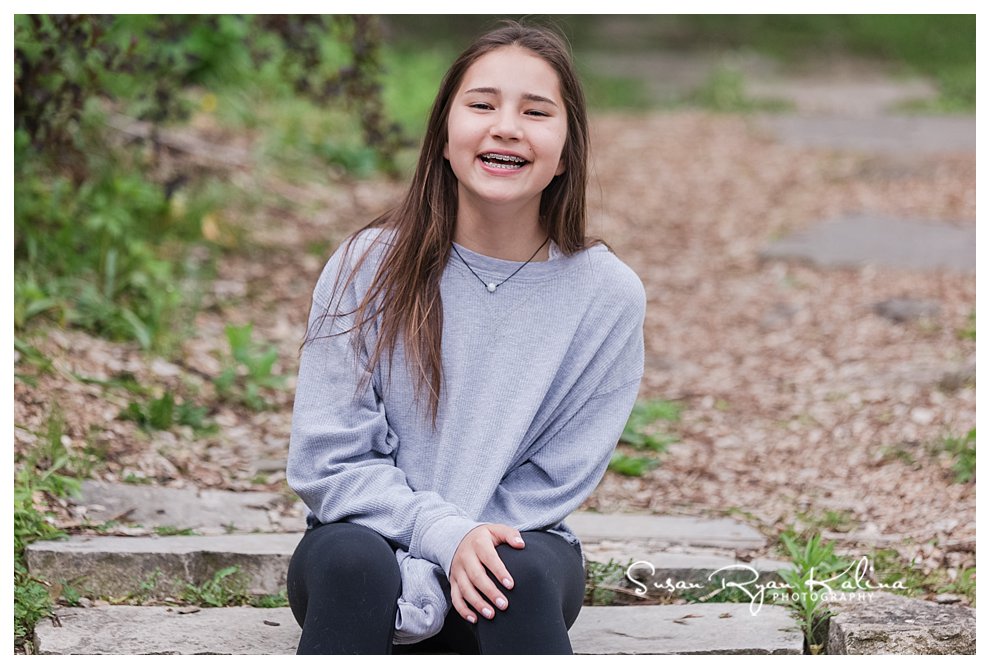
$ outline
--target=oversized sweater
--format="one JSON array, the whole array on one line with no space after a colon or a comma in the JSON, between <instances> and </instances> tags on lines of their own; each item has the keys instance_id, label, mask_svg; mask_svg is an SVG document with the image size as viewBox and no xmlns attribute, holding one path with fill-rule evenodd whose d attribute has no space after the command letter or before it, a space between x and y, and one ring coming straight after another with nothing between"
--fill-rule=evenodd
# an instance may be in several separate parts
<instances>
[{"instance_id":1,"label":"oversized sweater","mask_svg":"<svg viewBox=\"0 0 990 669\"><path fill-rule=\"evenodd\" d=\"M580 506L601 480L635 401L643 372L644 287L635 273L601 244L566 257L552 244L549 261L529 263L492 293L465 265L465 261L485 281L501 282L523 264L485 256L458 245L463 260L451 251L441 280L443 389L434 432L425 396L416 404L417 381L408 370L401 337L395 347L390 376L386 354L371 373L371 383L361 385L378 333L376 322L354 348L344 331L353 326L355 316L323 318L329 305L332 312L351 312L366 292L393 233L374 228L359 234L346 258L341 245L327 263L313 293L309 338L301 355L287 468L288 483L308 506L310 523L351 522L373 529L394 544L403 584L395 624L395 644L411 644L439 633L451 605L449 578L452 557L467 532L484 523L503 523L520 530L545 530L564 537L584 559L581 543L563 520ZM340 288L367 247L371 253L346 291ZM332 294L342 264L340 283Z\"/></svg>"}]
</instances>

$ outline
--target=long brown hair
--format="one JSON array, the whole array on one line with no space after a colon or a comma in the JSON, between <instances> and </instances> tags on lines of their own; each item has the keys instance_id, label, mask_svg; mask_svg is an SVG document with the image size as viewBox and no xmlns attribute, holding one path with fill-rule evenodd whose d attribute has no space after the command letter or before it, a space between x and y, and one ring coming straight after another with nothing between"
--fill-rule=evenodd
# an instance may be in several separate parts
<instances>
[{"instance_id":1,"label":"long brown hair","mask_svg":"<svg viewBox=\"0 0 990 669\"><path fill-rule=\"evenodd\" d=\"M417 379L417 399L426 394L435 430L442 388L442 347L443 311L439 287L454 237L458 202L457 179L442 152L447 140L447 120L454 97L468 68L480 57L501 47L523 46L548 63L557 73L567 118L567 136L562 154L565 172L553 178L540 196L540 224L564 255L571 255L602 241L586 237L586 193L589 133L585 98L565 39L549 28L509 22L479 37L455 60L443 78L431 111L416 170L409 189L400 205L382 215L351 236L344 253L347 258L354 239L366 229L382 228L394 231L375 276L357 308L345 315L355 314L354 326L340 335L358 329L355 346L372 320L380 318L378 337L366 371L373 370L387 350L389 357L389 375L395 344L401 335L411 375ZM375 243L363 253L344 283L351 282ZM332 294L338 295L339 273ZM318 337L308 337L304 345Z\"/></svg>"}]
</instances>

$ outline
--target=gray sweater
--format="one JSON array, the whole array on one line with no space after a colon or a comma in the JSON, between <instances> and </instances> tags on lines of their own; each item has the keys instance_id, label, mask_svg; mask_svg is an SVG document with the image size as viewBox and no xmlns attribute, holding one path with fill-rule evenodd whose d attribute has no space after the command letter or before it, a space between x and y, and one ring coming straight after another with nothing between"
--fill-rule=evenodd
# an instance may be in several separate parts
<instances>
[{"instance_id":1,"label":"gray sweater","mask_svg":"<svg viewBox=\"0 0 990 669\"><path fill-rule=\"evenodd\" d=\"M430 424L425 397L418 406L401 341L396 346L389 378L387 354L371 374L371 384L356 393L378 333L375 327L355 351L348 336L328 336L351 327L354 316L320 320L329 304L332 312L352 310L367 290L391 233L375 229L360 234L346 260L341 246L328 262L314 290L309 335L320 337L305 345L300 361L287 470L288 483L308 506L310 523L346 521L369 527L394 543L403 584L395 626L395 643L414 643L439 633L451 605L448 579L452 558L463 536L484 523L503 523L521 530L545 530L563 536L584 558L580 542L563 520L589 496L603 476L638 393L643 371L644 287L635 273L601 244L566 257L552 244L549 261L529 263L492 294L452 250L441 281L443 312L442 352L444 383L435 432ZM486 281L502 281L523 264L487 257L458 245L461 256ZM374 247L352 284L331 294L338 271L344 265L341 286L368 245Z\"/></svg>"}]
</instances>

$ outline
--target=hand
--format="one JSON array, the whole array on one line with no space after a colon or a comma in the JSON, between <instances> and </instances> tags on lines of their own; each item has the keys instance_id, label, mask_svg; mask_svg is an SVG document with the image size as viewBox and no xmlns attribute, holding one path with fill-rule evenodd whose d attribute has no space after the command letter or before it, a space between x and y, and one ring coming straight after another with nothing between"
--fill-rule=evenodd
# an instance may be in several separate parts
<instances>
[{"instance_id":1,"label":"hand","mask_svg":"<svg viewBox=\"0 0 990 669\"><path fill-rule=\"evenodd\" d=\"M504 542L517 549L525 548L519 530L503 524L485 524L472 529L462 540L456 550L451 563L450 576L452 605L465 620L472 623L477 621L475 610L490 619L494 617L496 607L504 610L508 605L507 598L486 573L486 566L507 589L512 589L514 581L495 550L495 546Z\"/></svg>"}]
</instances>

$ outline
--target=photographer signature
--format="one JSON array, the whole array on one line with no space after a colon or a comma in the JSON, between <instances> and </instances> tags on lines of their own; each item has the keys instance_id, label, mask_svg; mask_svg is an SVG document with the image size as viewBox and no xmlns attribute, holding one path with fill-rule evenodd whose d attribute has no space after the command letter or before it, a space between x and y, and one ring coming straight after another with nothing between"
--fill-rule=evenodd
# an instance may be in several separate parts
<instances>
[{"instance_id":1,"label":"photographer signature","mask_svg":"<svg viewBox=\"0 0 990 669\"><path fill-rule=\"evenodd\" d=\"M835 592L868 591L884 589L907 590L901 579L889 584L873 584L866 578L871 564L865 555L858 562L852 563L842 571L825 579L815 579L813 567L809 572L808 578L801 583L806 590L799 595L823 599L831 598ZM750 600L750 613L755 616L761 609L769 591L771 598L780 598L780 592L795 589L786 582L767 581L760 584L760 573L750 565L742 564L734 564L714 570L708 577L709 584L723 571L747 571L751 578L741 581L721 579L721 590L734 588L745 594ZM673 592L681 590L704 589L711 586L689 581L675 581L668 577L665 581L652 583L653 588ZM641 596L646 594L648 586L632 576L632 569L638 565L649 565L652 576L657 572L653 564L647 561L638 561L627 567L626 578L637 586L635 593Z\"/></svg>"}]
</instances>

